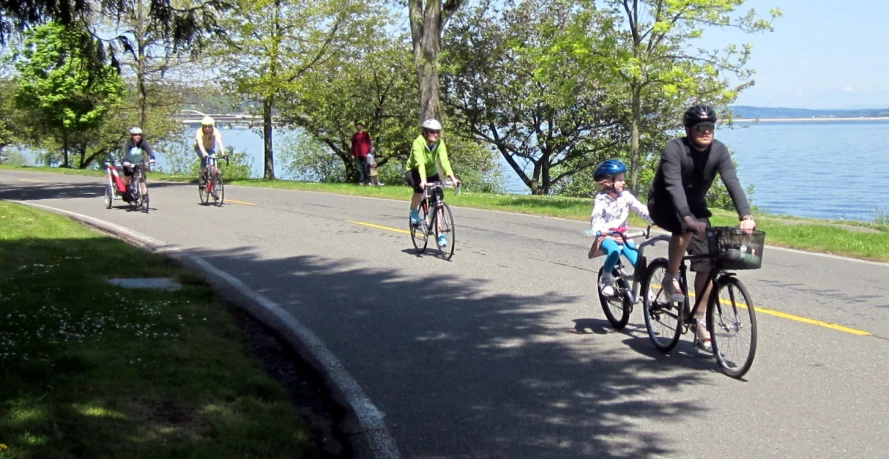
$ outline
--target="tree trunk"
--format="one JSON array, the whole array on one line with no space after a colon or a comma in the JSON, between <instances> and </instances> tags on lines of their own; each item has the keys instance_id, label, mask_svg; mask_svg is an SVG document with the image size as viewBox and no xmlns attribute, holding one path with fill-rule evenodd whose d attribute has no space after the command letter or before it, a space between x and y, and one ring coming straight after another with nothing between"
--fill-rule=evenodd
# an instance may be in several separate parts
<instances>
[{"instance_id":1,"label":"tree trunk","mask_svg":"<svg viewBox=\"0 0 889 459\"><path fill-rule=\"evenodd\" d=\"M145 30L145 19L142 0L136 0L135 16L136 28L134 34L137 46L136 53L137 92L139 109L139 126L144 130L147 123L147 93L145 80L146 78L146 64L145 53L146 49Z\"/></svg>"},{"instance_id":2,"label":"tree trunk","mask_svg":"<svg viewBox=\"0 0 889 459\"><path fill-rule=\"evenodd\" d=\"M272 114L273 96L268 96L263 101L263 129L264 151L264 162L265 166L264 175L265 180L275 180L274 166L272 128Z\"/></svg>"},{"instance_id":3,"label":"tree trunk","mask_svg":"<svg viewBox=\"0 0 889 459\"><path fill-rule=\"evenodd\" d=\"M640 139L640 132L639 125L641 121L641 88L638 83L634 82L631 87L632 93L632 109L631 132L631 162L630 166L631 174L630 188L634 195L638 196L639 192L638 187L639 151Z\"/></svg>"},{"instance_id":4,"label":"tree trunk","mask_svg":"<svg viewBox=\"0 0 889 459\"><path fill-rule=\"evenodd\" d=\"M424 6L422 0L409 0L409 10L413 49L420 92L420 104L419 117L420 121L431 118L440 119L438 59L441 47L442 17L440 0L428 0Z\"/></svg>"},{"instance_id":5,"label":"tree trunk","mask_svg":"<svg viewBox=\"0 0 889 459\"><path fill-rule=\"evenodd\" d=\"M69 162L68 139L68 132L67 128L63 128L63 146L64 162L62 167L69 168Z\"/></svg>"}]
</instances>

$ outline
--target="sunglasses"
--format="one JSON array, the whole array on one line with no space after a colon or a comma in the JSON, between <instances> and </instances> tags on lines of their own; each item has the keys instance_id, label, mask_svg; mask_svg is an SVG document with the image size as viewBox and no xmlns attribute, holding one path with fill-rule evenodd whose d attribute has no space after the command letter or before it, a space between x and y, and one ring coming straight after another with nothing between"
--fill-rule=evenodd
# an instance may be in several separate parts
<instances>
[{"instance_id":1,"label":"sunglasses","mask_svg":"<svg viewBox=\"0 0 889 459\"><path fill-rule=\"evenodd\" d=\"M702 124L704 123L693 126L694 130L695 130L700 133L709 132L714 132L715 130L715 125L711 124Z\"/></svg>"},{"instance_id":2,"label":"sunglasses","mask_svg":"<svg viewBox=\"0 0 889 459\"><path fill-rule=\"evenodd\" d=\"M439 135L440 135L441 131L439 130L427 130L428 134Z\"/></svg>"}]
</instances>

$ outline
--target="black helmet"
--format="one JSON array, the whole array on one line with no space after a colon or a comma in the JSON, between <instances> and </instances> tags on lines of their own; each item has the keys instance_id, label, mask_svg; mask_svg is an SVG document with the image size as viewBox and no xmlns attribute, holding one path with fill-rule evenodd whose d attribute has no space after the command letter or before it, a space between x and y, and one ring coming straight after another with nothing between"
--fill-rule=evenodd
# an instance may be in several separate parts
<instances>
[{"instance_id":1,"label":"black helmet","mask_svg":"<svg viewBox=\"0 0 889 459\"><path fill-rule=\"evenodd\" d=\"M696 105L687 109L683 116L683 122L684 126L692 126L703 122L716 123L718 120L715 110L707 105Z\"/></svg>"},{"instance_id":2,"label":"black helmet","mask_svg":"<svg viewBox=\"0 0 889 459\"><path fill-rule=\"evenodd\" d=\"M627 168L621 161L614 159L611 160L608 160L600 164L597 168L594 174L594 180L598 182L607 178L611 178L620 173L627 173Z\"/></svg>"}]
</instances>

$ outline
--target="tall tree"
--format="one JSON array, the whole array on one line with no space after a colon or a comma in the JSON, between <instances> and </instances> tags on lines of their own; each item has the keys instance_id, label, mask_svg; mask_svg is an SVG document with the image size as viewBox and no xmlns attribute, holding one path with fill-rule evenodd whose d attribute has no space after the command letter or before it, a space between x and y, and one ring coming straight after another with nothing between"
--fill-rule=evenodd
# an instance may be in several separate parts
<instances>
[{"instance_id":1,"label":"tall tree","mask_svg":"<svg viewBox=\"0 0 889 459\"><path fill-rule=\"evenodd\" d=\"M124 86L118 71L110 65L96 69L87 62L100 62L105 59L101 45L84 30L76 27L67 27L54 23L49 23L32 30L28 35L22 48L16 51L12 57L17 74L15 78L16 85L15 101L17 109L34 113L39 123L31 127L31 138L48 137L57 139L61 145L64 156L64 167L69 167L69 142L73 136L95 129L102 124L110 109L118 105L124 92Z\"/></svg>"},{"instance_id":2,"label":"tall tree","mask_svg":"<svg viewBox=\"0 0 889 459\"><path fill-rule=\"evenodd\" d=\"M362 19L382 7L373 0L322 0L308 4L294 0L242 0L226 21L226 26L232 35L227 48L220 48L214 58L225 56L226 64L220 69L228 87L246 101L258 103L263 120L264 158L264 179L274 179L273 122L276 106L282 94L299 92L302 78L344 49L350 48L352 43L375 32L373 23Z\"/></svg>"},{"instance_id":3,"label":"tall tree","mask_svg":"<svg viewBox=\"0 0 889 459\"><path fill-rule=\"evenodd\" d=\"M419 117L420 121L430 118L441 119L439 75L439 56L441 52L441 40L444 28L447 22L464 3L464 0L408 0L411 34L415 65L420 92L420 100Z\"/></svg>"},{"instance_id":4,"label":"tall tree","mask_svg":"<svg viewBox=\"0 0 889 459\"><path fill-rule=\"evenodd\" d=\"M723 50L702 49L700 39L706 28L734 28L750 33L772 30L771 21L782 14L777 8L770 11L768 20L758 18L754 9L742 14L736 12L746 0L585 0L586 14L600 14L595 5L602 4L614 20L602 22L605 27L593 36L588 30L576 29L576 53L587 57L590 62L607 62L617 80L623 83L629 102L629 112L631 185L637 191L639 167L643 159L640 155L640 134L643 123L654 112L653 107L668 98L684 101L683 105L699 101L705 101L719 105L733 102L741 90L753 84L753 70L745 68L751 52L751 46L730 46ZM594 45L604 39L615 43L610 52L600 52L606 48ZM729 83L729 76L741 83Z\"/></svg>"},{"instance_id":5,"label":"tall tree","mask_svg":"<svg viewBox=\"0 0 889 459\"><path fill-rule=\"evenodd\" d=\"M149 104L160 102L156 96L152 101L149 93L162 91L164 80L169 78L169 73L178 66L188 62L188 57L196 54L200 49L199 43L187 47L178 45L170 36L162 17L152 15L158 0L135 0L114 5L114 9L104 11L112 18L109 24L107 20L98 28L111 30L111 37L106 40L110 42L112 51L122 69L134 78L138 115L135 124L145 127L148 123ZM203 33L221 33L214 22L205 20ZM212 7L204 6L205 13L211 18L215 17Z\"/></svg>"},{"instance_id":6,"label":"tall tree","mask_svg":"<svg viewBox=\"0 0 889 459\"><path fill-rule=\"evenodd\" d=\"M350 144L355 121L362 121L371 135L376 151L375 159L380 167L395 159L406 159L412 139L404 133L417 131L416 112L417 89L412 74L412 61L404 39L379 34L367 37L352 50L327 61L303 81L300 91L291 94L282 107L282 116L284 120L302 129L329 148L343 163L348 178L357 179L357 173L350 155Z\"/></svg>"},{"instance_id":7,"label":"tall tree","mask_svg":"<svg viewBox=\"0 0 889 459\"><path fill-rule=\"evenodd\" d=\"M578 20L585 20L579 27L595 31L597 25L590 16L577 14L576 3L570 0L525 0L504 2L502 12L480 8L470 14L458 16L447 35L450 47L444 61L445 103L452 108L457 120L477 139L496 149L533 194L549 194L555 186L592 167L607 156L615 156L625 139L619 128L621 124L620 100L598 79L603 69L584 65L569 52L563 52L557 48L566 40L565 31Z\"/></svg>"}]
</instances>

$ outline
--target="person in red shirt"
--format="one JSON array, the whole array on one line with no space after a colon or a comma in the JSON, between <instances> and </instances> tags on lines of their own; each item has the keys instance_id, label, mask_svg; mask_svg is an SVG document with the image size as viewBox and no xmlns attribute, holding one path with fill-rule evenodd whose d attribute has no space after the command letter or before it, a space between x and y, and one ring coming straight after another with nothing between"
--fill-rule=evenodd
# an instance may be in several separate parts
<instances>
[{"instance_id":1,"label":"person in red shirt","mask_svg":"<svg viewBox=\"0 0 889 459\"><path fill-rule=\"evenodd\" d=\"M359 173L359 185L366 185L370 183L369 173L369 169L367 161L367 156L371 150L372 146L371 139L368 133L364 129L363 123L359 121L354 124L357 131L352 138L350 151L351 155L355 161L356 167Z\"/></svg>"}]
</instances>

